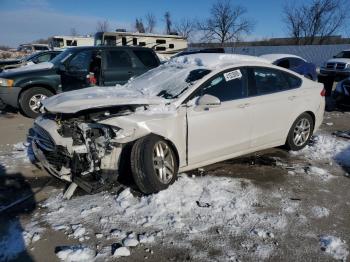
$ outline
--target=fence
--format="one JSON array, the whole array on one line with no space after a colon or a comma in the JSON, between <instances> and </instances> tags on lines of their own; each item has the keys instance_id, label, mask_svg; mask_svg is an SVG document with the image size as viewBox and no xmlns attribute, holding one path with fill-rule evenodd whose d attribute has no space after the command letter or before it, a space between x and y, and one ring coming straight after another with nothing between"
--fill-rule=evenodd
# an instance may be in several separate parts
<instances>
[{"instance_id":1,"label":"fence","mask_svg":"<svg viewBox=\"0 0 350 262\"><path fill-rule=\"evenodd\" d=\"M230 53L249 55L258 56L265 54L275 53L288 54L293 54L302 57L320 67L323 63L341 51L348 49L350 50L350 44L341 44L339 45L317 45L295 46L259 46L237 47L229 47L225 48L225 52Z\"/></svg>"}]
</instances>

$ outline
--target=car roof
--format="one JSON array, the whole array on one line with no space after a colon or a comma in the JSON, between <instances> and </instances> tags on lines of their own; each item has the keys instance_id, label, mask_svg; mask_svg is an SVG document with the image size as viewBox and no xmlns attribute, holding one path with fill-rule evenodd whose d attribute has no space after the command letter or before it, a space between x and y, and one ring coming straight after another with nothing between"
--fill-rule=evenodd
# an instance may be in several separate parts
<instances>
[{"instance_id":1,"label":"car roof","mask_svg":"<svg viewBox=\"0 0 350 262\"><path fill-rule=\"evenodd\" d=\"M233 54L211 53L196 53L198 54L193 54L176 57L171 59L172 62L185 64L208 68L209 69L214 69L242 63L247 62L256 62L271 65L270 61L260 57L244 55Z\"/></svg>"},{"instance_id":2,"label":"car roof","mask_svg":"<svg viewBox=\"0 0 350 262\"><path fill-rule=\"evenodd\" d=\"M135 46L81 46L77 47L70 47L66 49L77 50L98 50L123 49L140 50L153 50L150 48Z\"/></svg>"},{"instance_id":3,"label":"car roof","mask_svg":"<svg viewBox=\"0 0 350 262\"><path fill-rule=\"evenodd\" d=\"M305 59L299 56L291 54L265 54L260 56L260 57L268 60L271 62L274 62L281 59L286 58L298 58L303 60L306 61Z\"/></svg>"}]
</instances>

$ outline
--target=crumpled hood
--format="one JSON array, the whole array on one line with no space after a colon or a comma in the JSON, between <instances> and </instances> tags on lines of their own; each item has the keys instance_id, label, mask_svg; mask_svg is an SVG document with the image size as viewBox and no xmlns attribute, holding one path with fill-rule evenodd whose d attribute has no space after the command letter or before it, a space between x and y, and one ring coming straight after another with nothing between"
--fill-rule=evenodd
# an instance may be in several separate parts
<instances>
[{"instance_id":1,"label":"crumpled hood","mask_svg":"<svg viewBox=\"0 0 350 262\"><path fill-rule=\"evenodd\" d=\"M131 88L125 88L121 86L114 86L110 87L91 87L73 91L62 93L46 99L42 103L46 111L54 113L76 113L83 110L116 106L129 105L154 105L167 103L165 99L157 96L151 97L145 96L140 92Z\"/></svg>"},{"instance_id":2,"label":"crumpled hood","mask_svg":"<svg viewBox=\"0 0 350 262\"><path fill-rule=\"evenodd\" d=\"M342 58L334 58L329 60L328 59L327 63L349 63L350 65L350 59Z\"/></svg>"}]
</instances>

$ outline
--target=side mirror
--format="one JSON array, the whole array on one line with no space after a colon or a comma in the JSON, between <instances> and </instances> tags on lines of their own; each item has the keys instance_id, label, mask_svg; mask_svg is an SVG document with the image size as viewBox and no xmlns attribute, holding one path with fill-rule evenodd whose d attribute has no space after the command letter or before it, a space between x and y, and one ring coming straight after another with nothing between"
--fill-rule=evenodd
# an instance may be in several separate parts
<instances>
[{"instance_id":1,"label":"side mirror","mask_svg":"<svg viewBox=\"0 0 350 262\"><path fill-rule=\"evenodd\" d=\"M220 99L216 97L211 95L206 94L202 96L197 100L197 106L202 107L205 109L207 109L217 107L221 105L221 103Z\"/></svg>"}]
</instances>

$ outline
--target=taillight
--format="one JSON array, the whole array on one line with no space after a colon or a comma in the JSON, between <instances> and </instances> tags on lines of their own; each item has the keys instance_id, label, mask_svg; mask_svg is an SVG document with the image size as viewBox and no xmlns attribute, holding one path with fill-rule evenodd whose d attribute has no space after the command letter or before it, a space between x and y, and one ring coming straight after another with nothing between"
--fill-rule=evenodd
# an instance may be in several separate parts
<instances>
[{"instance_id":1,"label":"taillight","mask_svg":"<svg viewBox=\"0 0 350 262\"><path fill-rule=\"evenodd\" d=\"M324 97L326 96L326 90L324 87L320 94L323 98Z\"/></svg>"}]
</instances>

